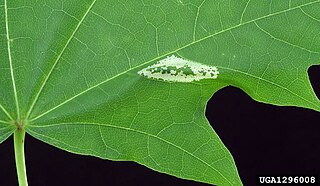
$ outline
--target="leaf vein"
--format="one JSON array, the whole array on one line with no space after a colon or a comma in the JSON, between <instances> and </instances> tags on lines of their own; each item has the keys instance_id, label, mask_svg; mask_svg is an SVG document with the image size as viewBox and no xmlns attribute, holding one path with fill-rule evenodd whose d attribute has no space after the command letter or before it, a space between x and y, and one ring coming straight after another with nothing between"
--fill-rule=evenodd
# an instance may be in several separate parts
<instances>
[{"instance_id":1,"label":"leaf vein","mask_svg":"<svg viewBox=\"0 0 320 186\"><path fill-rule=\"evenodd\" d=\"M285 40L283 40L274 36L270 33L264 29L260 26L259 26L257 22L254 22L257 28L272 38L276 40L291 46L296 47L305 51L312 53L319 54L319 52L315 51L313 51L309 49L303 47L289 42Z\"/></svg>"},{"instance_id":2,"label":"leaf vein","mask_svg":"<svg viewBox=\"0 0 320 186\"><path fill-rule=\"evenodd\" d=\"M307 16L308 17L318 22L320 22L320 20L314 17L305 11L300 7L301 12Z\"/></svg>"},{"instance_id":3,"label":"leaf vein","mask_svg":"<svg viewBox=\"0 0 320 186\"><path fill-rule=\"evenodd\" d=\"M207 0L203 0L199 7L198 6L197 11L194 23L193 34L193 42L196 41L196 30L199 16L200 10L203 5L206 1Z\"/></svg>"},{"instance_id":4,"label":"leaf vein","mask_svg":"<svg viewBox=\"0 0 320 186\"><path fill-rule=\"evenodd\" d=\"M11 123L7 121L0 120L0 123L5 124L10 124L11 126ZM5 128L4 126L3 128ZM0 128L1 128L1 127L0 126Z\"/></svg>"},{"instance_id":5,"label":"leaf vein","mask_svg":"<svg viewBox=\"0 0 320 186\"><path fill-rule=\"evenodd\" d=\"M5 16L5 22L7 42L7 48L9 60L10 68L11 77L13 88L15 100L16 109L17 113L17 118L19 121L20 117L19 104L17 93L17 91L16 84L14 74L12 60L11 49L10 42L11 42L9 34L8 19L8 13L7 0L4 0ZM11 116L8 118L12 118Z\"/></svg>"},{"instance_id":6,"label":"leaf vein","mask_svg":"<svg viewBox=\"0 0 320 186\"><path fill-rule=\"evenodd\" d=\"M1 109L10 120L13 120L12 116L11 116L7 110L0 104L0 107Z\"/></svg>"},{"instance_id":7,"label":"leaf vein","mask_svg":"<svg viewBox=\"0 0 320 186\"><path fill-rule=\"evenodd\" d=\"M244 9L242 12L240 20L240 24L244 23L243 22L243 18L249 4L251 0L248 0Z\"/></svg>"}]
</instances>

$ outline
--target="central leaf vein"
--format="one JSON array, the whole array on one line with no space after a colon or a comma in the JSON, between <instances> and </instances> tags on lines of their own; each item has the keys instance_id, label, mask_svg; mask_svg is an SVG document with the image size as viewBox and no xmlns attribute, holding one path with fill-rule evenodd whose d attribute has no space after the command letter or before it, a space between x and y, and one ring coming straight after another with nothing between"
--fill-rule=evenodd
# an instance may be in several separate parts
<instances>
[{"instance_id":1,"label":"central leaf vein","mask_svg":"<svg viewBox=\"0 0 320 186\"><path fill-rule=\"evenodd\" d=\"M16 85L14 75L12 60L11 53L10 38L9 34L8 19L8 13L7 0L4 1L5 15L6 32L7 42L7 48L9 60L10 68L11 77L13 88L15 100L15 101L17 116L18 121L20 118L19 104L18 99ZM7 113L9 112L4 112L10 117L8 118L13 118ZM5 110L2 106L0 107L4 109L2 110Z\"/></svg>"}]
</instances>

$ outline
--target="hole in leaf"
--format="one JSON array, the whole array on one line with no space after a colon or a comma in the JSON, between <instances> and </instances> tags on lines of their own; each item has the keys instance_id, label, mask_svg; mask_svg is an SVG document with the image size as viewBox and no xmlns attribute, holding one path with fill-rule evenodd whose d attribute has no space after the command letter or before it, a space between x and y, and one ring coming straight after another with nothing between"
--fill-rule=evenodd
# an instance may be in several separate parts
<instances>
[{"instance_id":1,"label":"hole in leaf","mask_svg":"<svg viewBox=\"0 0 320 186\"><path fill-rule=\"evenodd\" d=\"M320 65L313 65L315 66L311 66L308 70L308 73L310 81L314 91L318 98L319 100L320 98Z\"/></svg>"},{"instance_id":2,"label":"hole in leaf","mask_svg":"<svg viewBox=\"0 0 320 186\"><path fill-rule=\"evenodd\" d=\"M318 174L320 171L320 162L320 148L319 143L320 137L318 133L320 129L319 120L320 113L312 110L295 107L277 106L256 102L240 89L233 87L227 87L216 92L208 102L206 110L206 115L211 125L217 133L222 141L232 154L235 160L239 173L244 185L256 185L255 180L257 174L264 174L268 173L279 174L287 173L296 174L306 173L313 174ZM319 68L313 70L311 77L313 82L319 80ZM315 82L318 83L315 87L319 87L319 82Z\"/></svg>"}]
</instances>

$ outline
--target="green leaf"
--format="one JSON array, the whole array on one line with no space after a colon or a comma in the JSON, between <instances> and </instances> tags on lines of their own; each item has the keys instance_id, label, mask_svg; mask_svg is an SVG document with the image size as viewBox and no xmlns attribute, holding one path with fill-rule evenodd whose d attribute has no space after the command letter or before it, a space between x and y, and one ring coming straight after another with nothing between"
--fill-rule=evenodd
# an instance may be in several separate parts
<instances>
[{"instance_id":1,"label":"green leaf","mask_svg":"<svg viewBox=\"0 0 320 186\"><path fill-rule=\"evenodd\" d=\"M132 1L72 0L64 1L44 0L40 1L0 0L0 137L0 143L11 135L15 126L24 127L27 133L42 141L70 152L114 160L128 160L137 162L155 170L179 177L217 185L242 185L231 155L209 124L204 115L205 104L213 94L224 87L231 85L242 89L254 99L260 102L284 106L296 106L320 111L320 102L313 91L308 78L307 68L320 62L320 0L284 0L280 1L264 0L241 1L237 0L204 0ZM198 80L189 82L171 81L177 73L165 72L165 68L155 69L153 65L173 55L181 60L190 62L188 71L171 65L167 68L180 71L187 79L194 78ZM217 68L219 73L216 79L200 77L202 72L196 73L195 68L200 66L206 69ZM142 74L145 69L160 70L163 75L158 74L161 78Z\"/></svg>"}]
</instances>

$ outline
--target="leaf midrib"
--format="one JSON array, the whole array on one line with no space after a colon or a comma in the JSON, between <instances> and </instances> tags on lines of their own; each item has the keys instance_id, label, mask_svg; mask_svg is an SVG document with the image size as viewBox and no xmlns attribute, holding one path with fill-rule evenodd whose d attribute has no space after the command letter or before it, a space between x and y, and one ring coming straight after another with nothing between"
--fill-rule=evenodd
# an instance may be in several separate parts
<instances>
[{"instance_id":1,"label":"leaf midrib","mask_svg":"<svg viewBox=\"0 0 320 186\"><path fill-rule=\"evenodd\" d=\"M149 137L152 137L159 140L164 142L171 146L180 150L187 154L196 159L210 168L216 172L223 178L232 185L232 183L219 171L211 165L205 161L183 148L165 139L153 134L143 131L131 128L128 128L120 126L100 123L82 122L76 121L78 122L65 123L61 123L46 125L41 126L39 125L28 125L28 129L27 127L26 130L30 130L35 133L40 134L35 131L29 128L40 128L53 127L57 127L66 125L67 126L76 125L78 126L83 125L87 126L90 125L98 127L106 127L119 129L139 133L145 135ZM48 136L41 134L39 135L41 135L61 143L60 140L54 139ZM223 159L224 158L215 161L210 163L214 163ZM68 146L73 147L69 144L67 144ZM66 144L65 142L62 143ZM74 147L76 148L78 148L79 147Z\"/></svg>"},{"instance_id":2,"label":"leaf midrib","mask_svg":"<svg viewBox=\"0 0 320 186\"><path fill-rule=\"evenodd\" d=\"M200 39L192 42L177 49L170 52L164 54L153 59L147 61L141 64L129 69L122 72L97 84L88 88L85 90L79 93L64 101L50 109L36 116L29 120L29 122L34 121L63 105L85 93L101 85L118 77L127 73L128 72L133 70L144 66L152 62L160 59L171 54L179 51L195 44L215 36L221 34L239 27L245 25L256 22L256 21L271 17L277 15L301 8L310 5L320 2L320 0L318 0L309 3L284 10L264 16L242 23L239 24L229 28L207 36ZM308 102L316 106L316 107L320 107L311 101L309 99ZM273 83L270 84L276 85L280 87L283 87L273 82ZM270 80L265 80L266 82L270 83ZM302 98L301 96L298 96L298 98ZM301 47L299 47L302 49L307 50ZM303 100L307 100L304 97ZM264 80L262 77L261 79ZM293 95L297 96L296 94ZM289 89L284 89L287 90Z\"/></svg>"},{"instance_id":3,"label":"leaf midrib","mask_svg":"<svg viewBox=\"0 0 320 186\"><path fill-rule=\"evenodd\" d=\"M17 93L15 80L14 75L12 60L11 52L10 39L9 33L8 18L8 13L7 0L4 0L5 18L6 35L7 43L7 49L9 61L10 71L12 83L14 95L16 109L17 115L17 120L21 119L20 118L19 103ZM1 106L2 109L11 120L13 119L11 115L6 111L6 109Z\"/></svg>"}]
</instances>

